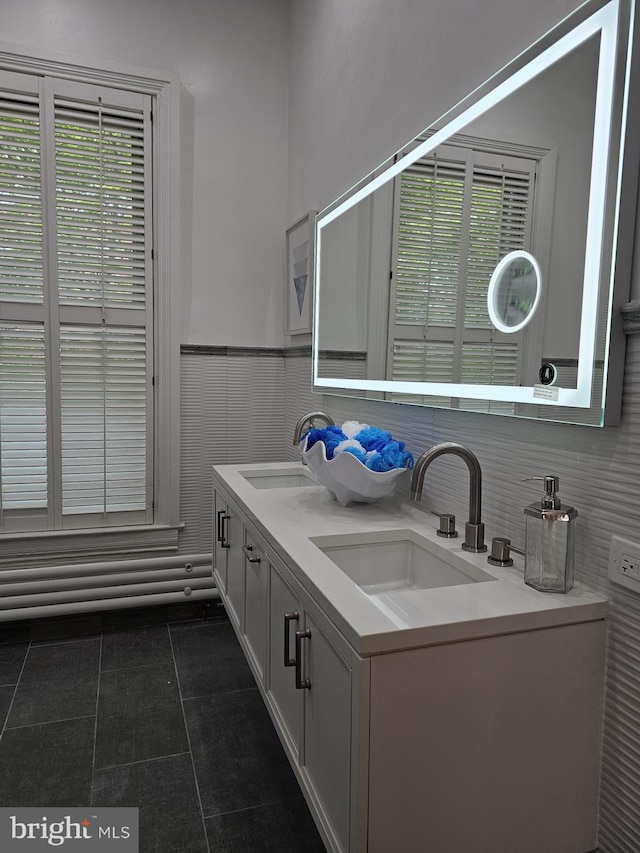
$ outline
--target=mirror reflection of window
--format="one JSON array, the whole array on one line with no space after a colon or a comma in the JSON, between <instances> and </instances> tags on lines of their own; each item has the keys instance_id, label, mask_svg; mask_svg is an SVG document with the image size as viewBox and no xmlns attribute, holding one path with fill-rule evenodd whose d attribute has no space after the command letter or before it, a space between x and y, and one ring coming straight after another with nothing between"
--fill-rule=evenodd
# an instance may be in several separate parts
<instances>
[{"instance_id":1,"label":"mirror reflection of window","mask_svg":"<svg viewBox=\"0 0 640 853\"><path fill-rule=\"evenodd\" d=\"M460 145L446 145L406 169L397 181L391 305L393 321L389 335L388 378L409 381L434 381L513 385L521 382L523 348L521 335L503 335L495 330L487 310L487 294L491 275L500 258L514 250L530 248L537 161L514 150L495 154L480 140L464 140ZM464 408L511 412L514 404L464 400ZM415 403L436 402L427 397L417 397ZM451 400L453 406L461 405L463 401Z\"/></svg>"}]
</instances>

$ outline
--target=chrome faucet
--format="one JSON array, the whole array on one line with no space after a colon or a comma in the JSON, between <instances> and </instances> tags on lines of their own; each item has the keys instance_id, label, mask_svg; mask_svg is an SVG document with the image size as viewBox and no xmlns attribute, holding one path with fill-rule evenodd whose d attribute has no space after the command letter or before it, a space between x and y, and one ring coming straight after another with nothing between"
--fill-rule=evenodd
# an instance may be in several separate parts
<instances>
[{"instance_id":1,"label":"chrome faucet","mask_svg":"<svg viewBox=\"0 0 640 853\"><path fill-rule=\"evenodd\" d=\"M484 525L481 521L481 495L482 477L480 465L475 454L460 444L450 442L446 442L434 446L423 453L415 463L411 481L411 499L418 502L421 498L425 474L428 467L435 459L444 454L452 454L458 456L464 460L469 470L470 478L469 511L469 519L465 526L465 540L462 547L465 551L480 552L486 551L487 547L484 543Z\"/></svg>"},{"instance_id":2,"label":"chrome faucet","mask_svg":"<svg viewBox=\"0 0 640 853\"><path fill-rule=\"evenodd\" d=\"M301 435L305 426L307 425L311 426L316 419L324 421L327 426L334 426L335 424L331 417L321 412L313 412L301 417L295 426L292 445L297 446L300 441Z\"/></svg>"}]
</instances>

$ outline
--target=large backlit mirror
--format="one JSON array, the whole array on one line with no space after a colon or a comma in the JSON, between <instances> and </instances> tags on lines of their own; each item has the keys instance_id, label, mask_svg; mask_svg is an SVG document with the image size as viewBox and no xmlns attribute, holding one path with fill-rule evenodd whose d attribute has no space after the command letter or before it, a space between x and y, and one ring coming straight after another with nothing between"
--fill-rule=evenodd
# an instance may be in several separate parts
<instances>
[{"instance_id":1,"label":"large backlit mirror","mask_svg":"<svg viewBox=\"0 0 640 853\"><path fill-rule=\"evenodd\" d=\"M337 201L317 216L313 372L315 390L402 402L597 425L619 420L624 341L618 306L628 299L637 180L636 115L629 112L634 4L625 0L586 4Z\"/></svg>"}]
</instances>

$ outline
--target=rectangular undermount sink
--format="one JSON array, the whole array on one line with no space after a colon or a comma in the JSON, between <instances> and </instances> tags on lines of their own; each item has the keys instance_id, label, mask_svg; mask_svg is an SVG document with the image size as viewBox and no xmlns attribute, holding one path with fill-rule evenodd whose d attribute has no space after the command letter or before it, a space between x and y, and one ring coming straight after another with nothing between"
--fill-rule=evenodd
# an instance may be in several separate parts
<instances>
[{"instance_id":1,"label":"rectangular undermount sink","mask_svg":"<svg viewBox=\"0 0 640 853\"><path fill-rule=\"evenodd\" d=\"M399 591L419 590L491 581L496 579L459 555L441 547L411 530L406 529L355 534L314 537L310 540L368 595L376 595Z\"/></svg>"},{"instance_id":2,"label":"rectangular undermount sink","mask_svg":"<svg viewBox=\"0 0 640 853\"><path fill-rule=\"evenodd\" d=\"M312 474L304 468L297 469L283 468L283 469L239 471L246 481L256 489L289 488L296 488L308 486L320 486Z\"/></svg>"}]
</instances>

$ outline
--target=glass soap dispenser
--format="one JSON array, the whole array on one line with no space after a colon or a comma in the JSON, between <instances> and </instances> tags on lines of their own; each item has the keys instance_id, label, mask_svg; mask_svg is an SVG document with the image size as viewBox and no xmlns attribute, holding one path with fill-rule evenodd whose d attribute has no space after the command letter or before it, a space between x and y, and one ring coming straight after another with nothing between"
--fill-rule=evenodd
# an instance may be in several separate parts
<instances>
[{"instance_id":1,"label":"glass soap dispenser","mask_svg":"<svg viewBox=\"0 0 640 853\"><path fill-rule=\"evenodd\" d=\"M549 475L542 477L533 477L527 479L543 481L545 493L541 500L533 503L525 508L526 532L524 580L526 584L540 591L566 593L573 587L574 575L575 524L578 513L573 507L563 506L557 495L560 479L556 476Z\"/></svg>"}]
</instances>

